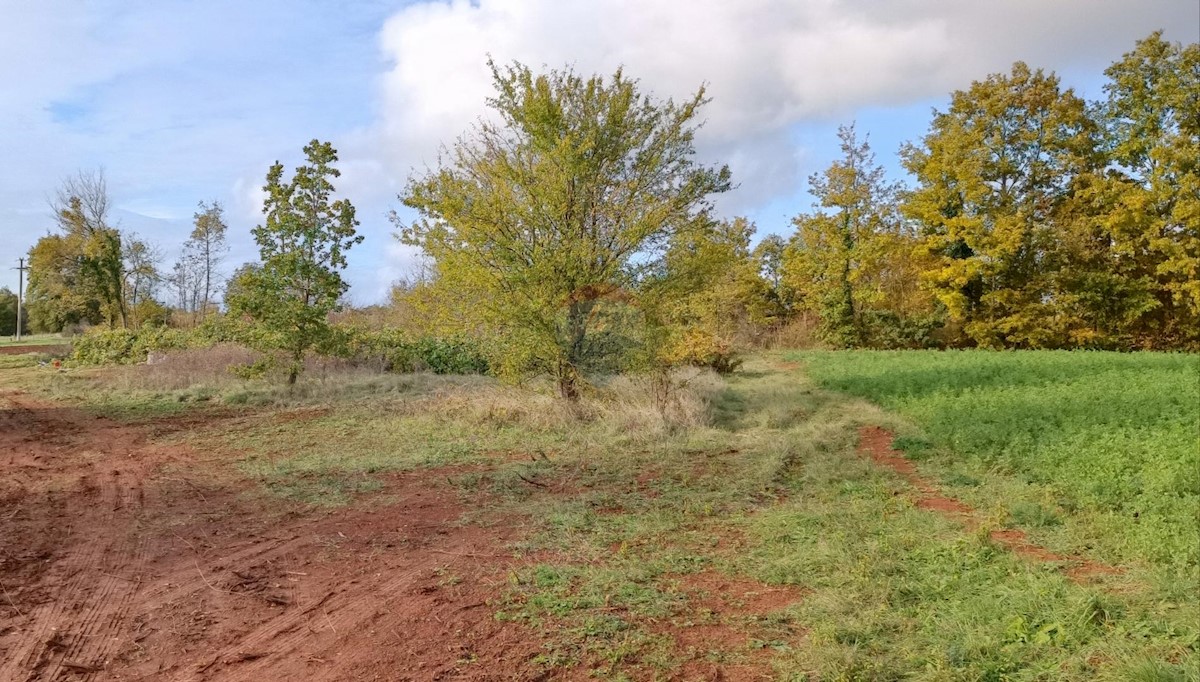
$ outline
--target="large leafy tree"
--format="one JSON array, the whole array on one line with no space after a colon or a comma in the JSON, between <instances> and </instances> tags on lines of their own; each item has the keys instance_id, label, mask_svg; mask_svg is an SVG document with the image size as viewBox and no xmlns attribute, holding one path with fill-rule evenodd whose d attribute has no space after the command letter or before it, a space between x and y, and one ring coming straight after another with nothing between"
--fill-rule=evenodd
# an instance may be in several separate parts
<instances>
[{"instance_id":1,"label":"large leafy tree","mask_svg":"<svg viewBox=\"0 0 1200 682\"><path fill-rule=\"evenodd\" d=\"M7 287L0 287L0 336L10 336L16 333L18 302L18 295ZM27 308L21 307L21 328L23 333L28 331L28 319Z\"/></svg>"},{"instance_id":2,"label":"large leafy tree","mask_svg":"<svg viewBox=\"0 0 1200 682\"><path fill-rule=\"evenodd\" d=\"M821 173L810 176L810 192L818 201L817 209L794 219L797 230L787 253L788 279L820 315L822 339L839 347L855 347L868 341L864 311L878 302L882 291L880 275L888 271L880 266L889 255L896 254L903 245L888 240L904 230L897 209L898 185L887 181L883 167L877 163L866 139L860 139L853 125L840 127L838 134L842 156Z\"/></svg>"},{"instance_id":3,"label":"large leafy tree","mask_svg":"<svg viewBox=\"0 0 1200 682\"><path fill-rule=\"evenodd\" d=\"M928 133L920 143L902 149L903 164L915 177L919 185L907 195L903 210L922 227L926 251L936 262L924 275L928 283L953 316L963 323L966 333L981 345L1049 346L1069 343L1072 321L1059 276L1063 272L1062 225L1080 179L1090 177L1103 163L1098 144L1098 128L1084 101L1068 89L1061 88L1057 77L1017 62L1009 74L996 74L954 93L948 111L936 112Z\"/></svg>"},{"instance_id":4,"label":"large leafy tree","mask_svg":"<svg viewBox=\"0 0 1200 682\"><path fill-rule=\"evenodd\" d=\"M1099 220L1090 222L1089 243L1102 258L1103 281L1085 282L1098 296L1096 311L1109 313L1100 322L1131 337L1136 345L1168 347L1200 344L1200 42L1184 46L1163 40L1160 31L1137 43L1134 49L1107 69L1106 99L1101 108L1107 135L1110 172L1095 182L1084 198L1100 209ZM1113 302L1126 304L1112 311Z\"/></svg>"},{"instance_id":5,"label":"large leafy tree","mask_svg":"<svg viewBox=\"0 0 1200 682\"><path fill-rule=\"evenodd\" d=\"M339 308L339 300L349 287L340 274L346 265L346 251L364 238L356 233L358 223L353 205L347 199L334 199L333 180L341 175L334 166L338 155L330 143L314 140L303 148L308 163L297 168L291 180L285 180L283 164L276 162L268 171L265 187L264 223L252 231L260 252L260 267L242 269L226 298L232 315L248 318L253 324L246 340L252 347L269 354L282 353L287 359L288 384L294 384L302 370L305 354L330 339L329 314Z\"/></svg>"},{"instance_id":6,"label":"large leafy tree","mask_svg":"<svg viewBox=\"0 0 1200 682\"><path fill-rule=\"evenodd\" d=\"M126 326L128 321L125 293L125 262L121 234L110 222L110 200L103 171L90 173L82 172L65 180L51 202L59 232L41 238L30 251L29 303L31 323L40 330L59 330L68 324L105 322L109 327Z\"/></svg>"},{"instance_id":7,"label":"large leafy tree","mask_svg":"<svg viewBox=\"0 0 1200 682\"><path fill-rule=\"evenodd\" d=\"M578 395L583 370L601 349L588 341L603 302L626 296L677 233L708 222L711 195L730 188L729 169L702 166L693 159L696 117L705 100L703 89L682 102L657 100L641 92L638 82L617 71L611 78L581 76L569 69L537 75L521 63L502 68L492 63L495 96L487 101L496 116L480 123L446 152L437 169L411 180L401 199L421 216L413 223L399 225L402 242L420 247L436 264L438 284L469 293L471 323L493 336L496 365L510 372L545 371L555 376L562 396L571 400Z\"/></svg>"}]
</instances>

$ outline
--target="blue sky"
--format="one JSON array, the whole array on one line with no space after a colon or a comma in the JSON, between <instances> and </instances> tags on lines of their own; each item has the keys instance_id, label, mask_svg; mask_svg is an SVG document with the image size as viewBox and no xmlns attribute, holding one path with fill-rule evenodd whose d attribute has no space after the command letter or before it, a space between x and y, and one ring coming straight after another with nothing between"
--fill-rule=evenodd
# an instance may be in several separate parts
<instances>
[{"instance_id":1,"label":"blue sky","mask_svg":"<svg viewBox=\"0 0 1200 682\"><path fill-rule=\"evenodd\" d=\"M46 201L63 177L80 169L104 168L122 227L162 247L167 267L188 233L197 201L217 199L226 206L232 245L227 270L255 256L248 232L259 219L259 188L268 166L277 159L294 166L305 143L314 137L332 141L342 154L342 194L356 204L366 240L351 253L349 275L356 303L374 302L414 263L415 253L395 243L386 216L411 169L433 161L439 142L450 140L484 112L487 82L484 57L607 72L620 64L660 96L685 96L705 81L713 98L698 145L704 160L730 163L741 188L721 200L721 211L753 217L762 232L788 233L790 217L809 205L805 178L835 158L837 124L856 120L889 168L899 145L924 133L931 107L941 106L950 91L1021 60L1058 71L1066 83L1098 98L1104 68L1152 30L1163 28L1172 41L1200 40L1200 10L1194 0L1091 0L964 2L953 0L741 0L487 0L444 2L269 0L0 1L0 286L16 287L16 273L8 269L51 225Z\"/></svg>"}]
</instances>

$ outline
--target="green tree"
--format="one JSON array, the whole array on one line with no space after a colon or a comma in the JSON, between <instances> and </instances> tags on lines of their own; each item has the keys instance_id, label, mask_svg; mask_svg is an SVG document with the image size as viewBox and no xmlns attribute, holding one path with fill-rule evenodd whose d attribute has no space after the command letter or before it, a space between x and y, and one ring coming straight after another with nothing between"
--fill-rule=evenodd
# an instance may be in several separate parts
<instances>
[{"instance_id":1,"label":"green tree","mask_svg":"<svg viewBox=\"0 0 1200 682\"><path fill-rule=\"evenodd\" d=\"M6 287L0 287L0 336L11 336L16 334L18 298L16 293ZM22 308L22 333L28 333L28 316L26 308Z\"/></svg>"},{"instance_id":2,"label":"green tree","mask_svg":"<svg viewBox=\"0 0 1200 682\"><path fill-rule=\"evenodd\" d=\"M788 267L794 287L803 292L821 317L820 336L837 347L854 347L864 344L867 338L862 308L879 292L871 276L878 271L883 236L896 233L903 228L897 210L898 185L887 181L883 167L877 163L866 139L859 141L854 125L839 127L838 135L843 156L822 173L810 176L810 192L819 202L819 208L794 219L797 231L792 240Z\"/></svg>"},{"instance_id":3,"label":"green tree","mask_svg":"<svg viewBox=\"0 0 1200 682\"><path fill-rule=\"evenodd\" d=\"M305 354L331 337L328 315L340 307L339 300L349 287L340 274L346 265L345 252L364 238L356 233L357 222L353 205L346 199L333 200L335 188L330 180L341 175L334 166L338 155L330 143L314 140L303 148L308 163L297 168L290 182L283 179L284 166L276 161L267 174L264 206L265 222L252 231L259 248L261 266L241 269L227 299L232 314L250 319L253 329L246 341L255 349L272 354L282 352L287 358L288 384L294 384L302 370Z\"/></svg>"},{"instance_id":4,"label":"green tree","mask_svg":"<svg viewBox=\"0 0 1200 682\"><path fill-rule=\"evenodd\" d=\"M413 224L398 224L402 242L420 247L435 263L438 283L466 293L474 305L471 321L493 337L494 365L509 373L541 371L554 375L563 398L577 398L585 366L605 351L588 341L602 303L625 296L661 256L673 235L708 221L710 195L730 188L729 169L704 167L693 160L695 119L705 100L703 88L684 102L660 101L640 92L639 84L618 70L611 78L579 76L571 70L537 74L519 63L502 69L490 62L496 93L488 102L499 121L483 121L456 143L436 169L411 181L401 199L421 216Z\"/></svg>"},{"instance_id":5,"label":"green tree","mask_svg":"<svg viewBox=\"0 0 1200 682\"><path fill-rule=\"evenodd\" d=\"M227 249L226 240L227 226L224 220L223 208L217 200L207 204L202 201L199 205L199 209L194 215L194 228L185 247L185 258L195 265L195 276L196 286L199 296L199 312L202 320L206 316L211 306L212 297L216 294L216 281L219 281L219 266Z\"/></svg>"},{"instance_id":6,"label":"green tree","mask_svg":"<svg viewBox=\"0 0 1200 682\"><path fill-rule=\"evenodd\" d=\"M130 326L138 327L147 322L157 323L161 321L163 305L155 299L155 292L162 278L158 268L162 255L159 249L135 235L129 235L124 240L124 281L123 285L125 305Z\"/></svg>"},{"instance_id":7,"label":"green tree","mask_svg":"<svg viewBox=\"0 0 1200 682\"><path fill-rule=\"evenodd\" d=\"M739 217L729 221L711 221L704 227L675 234L659 271L642 285L641 305L661 327L658 351L660 364L668 366L685 364L711 366L720 371L733 370L735 354L758 341L771 322L768 318L770 291L749 246L756 228L749 220Z\"/></svg>"},{"instance_id":8,"label":"green tree","mask_svg":"<svg viewBox=\"0 0 1200 682\"><path fill-rule=\"evenodd\" d=\"M766 286L765 295L759 303L756 318L771 327L777 327L790 319L798 303L798 295L785 276L785 267L788 242L781 236L772 234L764 237L755 247L751 255L757 267L757 272Z\"/></svg>"},{"instance_id":9,"label":"green tree","mask_svg":"<svg viewBox=\"0 0 1200 682\"><path fill-rule=\"evenodd\" d=\"M30 251L29 295L31 323L41 331L57 331L70 324L106 322L109 327L128 326L125 293L125 257L120 231L109 223L110 201L103 171L91 173L82 172L65 180L51 203L59 231L41 238Z\"/></svg>"},{"instance_id":10,"label":"green tree","mask_svg":"<svg viewBox=\"0 0 1200 682\"><path fill-rule=\"evenodd\" d=\"M1164 41L1160 31L1137 43L1134 49L1107 69L1106 99L1101 108L1106 133L1110 172L1095 181L1081 199L1101 209L1099 221L1087 221L1087 232L1080 236L1103 269L1103 273L1079 284L1093 295L1095 326L1106 331L1128 335L1139 346L1175 347L1200 344L1200 43L1185 46Z\"/></svg>"},{"instance_id":11,"label":"green tree","mask_svg":"<svg viewBox=\"0 0 1200 682\"><path fill-rule=\"evenodd\" d=\"M1070 90L1061 88L1057 77L1016 62L1010 74L995 74L953 94L949 110L937 113L922 143L906 145L901 154L903 163L919 185L905 197L904 212L921 226L923 249L935 262L923 275L939 299L972 339L981 345L1035 347L1067 345L1075 322L1068 313L1071 302L1062 287L1064 217L1081 179L1089 177L1104 163L1098 147L1098 128L1085 102Z\"/></svg>"}]
</instances>

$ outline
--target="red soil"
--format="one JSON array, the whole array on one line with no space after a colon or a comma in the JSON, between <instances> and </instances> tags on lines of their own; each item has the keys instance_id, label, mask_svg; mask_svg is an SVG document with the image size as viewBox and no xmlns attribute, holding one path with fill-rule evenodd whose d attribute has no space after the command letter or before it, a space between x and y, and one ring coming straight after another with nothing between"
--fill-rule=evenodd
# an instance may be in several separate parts
<instances>
[{"instance_id":1,"label":"red soil","mask_svg":"<svg viewBox=\"0 0 1200 682\"><path fill-rule=\"evenodd\" d=\"M901 476L917 491L916 506L935 511L959 520L969 529L975 530L982 524L974 509L958 500L943 495L936 485L918 473L913 463L893 448L893 434L879 427L871 426L860 429L860 452L869 456L878 465L891 469ZM1083 582L1094 576L1120 574L1121 569L1081 557L1056 554L1031 542L1023 531L1018 529L993 530L988 534L992 541L1027 559L1062 564L1064 573L1074 580Z\"/></svg>"},{"instance_id":2,"label":"red soil","mask_svg":"<svg viewBox=\"0 0 1200 682\"><path fill-rule=\"evenodd\" d=\"M8 346L0 346L0 355L16 355L36 353L64 354L70 351L70 345L58 344L52 344L50 345L30 345Z\"/></svg>"},{"instance_id":3,"label":"red soil","mask_svg":"<svg viewBox=\"0 0 1200 682\"><path fill-rule=\"evenodd\" d=\"M804 592L793 587L767 585L753 580L734 578L712 571L675 577L680 591L687 595L687 613L658 629L674 638L676 649L688 659L683 666L671 679L686 680L719 680L731 682L748 682L775 679L768 662L770 650L765 648L748 652L750 636L746 622L747 618L781 610L803 598ZM745 652L745 659L736 663L716 663L709 659L711 653Z\"/></svg>"},{"instance_id":4,"label":"red soil","mask_svg":"<svg viewBox=\"0 0 1200 682\"><path fill-rule=\"evenodd\" d=\"M156 445L153 434L188 427L188 419L161 421L150 428L115 423L14 393L0 396L0 669L0 680L526 680L539 675L530 660L541 651L541 641L524 627L495 621L487 601L501 592L509 560L502 547L516 535L513 526L486 528L458 524L463 508L440 472L393 476L382 498L392 501L318 513L248 494L240 482L216 479L204 455L183 447Z\"/></svg>"}]
</instances>

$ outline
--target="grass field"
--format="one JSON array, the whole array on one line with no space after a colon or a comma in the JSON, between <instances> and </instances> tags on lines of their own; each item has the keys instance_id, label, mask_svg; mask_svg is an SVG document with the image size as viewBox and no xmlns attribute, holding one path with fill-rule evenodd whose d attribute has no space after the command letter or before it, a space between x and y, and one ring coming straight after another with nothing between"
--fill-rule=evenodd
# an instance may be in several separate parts
<instances>
[{"instance_id":1,"label":"grass field","mask_svg":"<svg viewBox=\"0 0 1200 682\"><path fill-rule=\"evenodd\" d=\"M0 337L0 347L29 346L45 346L62 345L70 342L58 334L35 334L33 335L23 335L21 341L16 341L14 337L8 336Z\"/></svg>"},{"instance_id":2,"label":"grass field","mask_svg":"<svg viewBox=\"0 0 1200 682\"><path fill-rule=\"evenodd\" d=\"M961 498L992 509L1035 532L1040 542L1067 553L1085 553L1112 563L1146 563L1194 577L1200 554L1200 356L1179 354L1127 354L1084 352L987 353L983 352L861 352L801 354L810 375L824 387L867 398L911 420L916 427L898 444Z\"/></svg>"},{"instance_id":3,"label":"grass field","mask_svg":"<svg viewBox=\"0 0 1200 682\"><path fill-rule=\"evenodd\" d=\"M1197 360L1194 356L1039 353L804 353L755 356L733 377L693 376L664 415L646 387L624 379L583 403L584 420L546 396L479 378L369 377L309 384L291 396L261 385L154 389L100 373L22 374L17 380L30 389L133 421L249 405L246 419L196 423L162 438L228 454L226 469L257 483L264 495L320 509L387 503L387 476L416 471L453 485L469 510L462 522L518 528L510 551L520 559L490 603L496 618L529 625L547 641L537 662L549 671L580 667L601 679L668 679L684 670L766 671L781 680L1196 680L1200 627L1197 603ZM857 451L862 426L890 428L924 473L987 517L979 529L920 506L913 486ZM1074 580L1053 563L1018 556L990 538L996 528L1020 528L1049 549L1111 563L1121 572Z\"/></svg>"}]
</instances>

